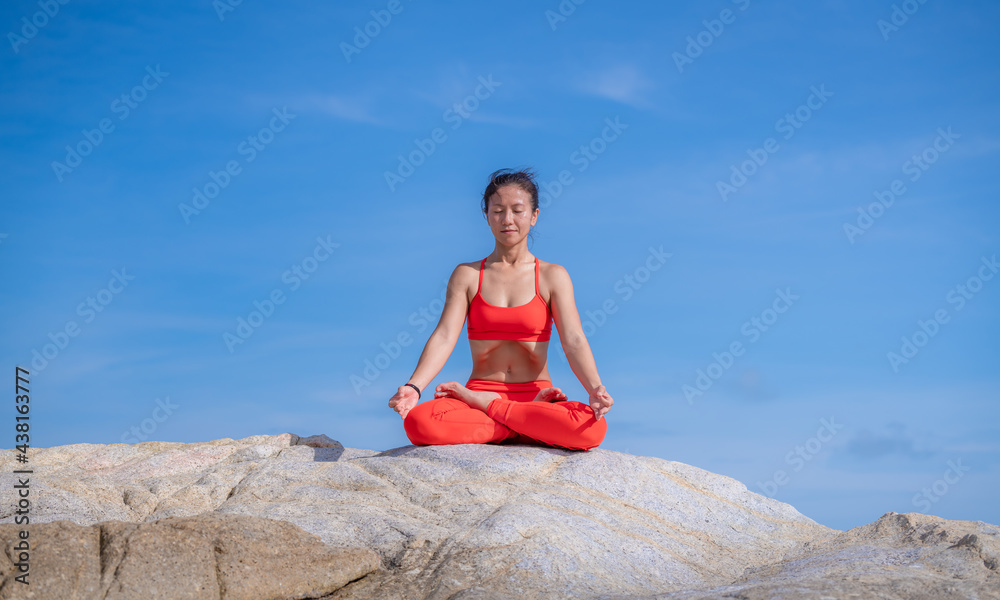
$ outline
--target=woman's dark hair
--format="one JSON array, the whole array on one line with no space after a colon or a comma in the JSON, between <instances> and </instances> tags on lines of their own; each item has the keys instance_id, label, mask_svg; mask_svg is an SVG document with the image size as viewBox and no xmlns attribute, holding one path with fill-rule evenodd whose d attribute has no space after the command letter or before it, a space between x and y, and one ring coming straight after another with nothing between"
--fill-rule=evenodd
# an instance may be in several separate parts
<instances>
[{"instance_id":1,"label":"woman's dark hair","mask_svg":"<svg viewBox=\"0 0 1000 600\"><path fill-rule=\"evenodd\" d=\"M530 195L531 199L532 212L538 208L538 191L535 182L536 174L529 168L519 170L507 169L500 169L490 174L490 180L483 194L482 203L483 214L487 216L489 200L501 187L508 185L515 185Z\"/></svg>"}]
</instances>

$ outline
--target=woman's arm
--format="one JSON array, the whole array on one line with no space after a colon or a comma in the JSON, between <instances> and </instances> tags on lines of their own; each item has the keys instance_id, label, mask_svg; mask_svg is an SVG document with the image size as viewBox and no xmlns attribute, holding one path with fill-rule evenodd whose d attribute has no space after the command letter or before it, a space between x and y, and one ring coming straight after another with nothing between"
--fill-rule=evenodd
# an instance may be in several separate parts
<instances>
[{"instance_id":1,"label":"woman's arm","mask_svg":"<svg viewBox=\"0 0 1000 600\"><path fill-rule=\"evenodd\" d=\"M432 380L441 370L454 349L468 313L468 290L472 282L478 281L478 271L473 263L462 263L453 271L447 286L445 304L438 324L426 343L413 374L408 380L423 392ZM401 385L394 396L389 400L388 406L399 413L403 420L419 401L416 390L408 386Z\"/></svg>"},{"instance_id":2,"label":"woman's arm","mask_svg":"<svg viewBox=\"0 0 1000 600\"><path fill-rule=\"evenodd\" d=\"M473 268L464 263L456 267L448 281L445 304L438 324L426 343L414 372L408 381L416 385L422 390L434 379L443 367L454 349L466 319L468 310L468 289ZM478 278L478 271L474 274Z\"/></svg>"},{"instance_id":3,"label":"woman's arm","mask_svg":"<svg viewBox=\"0 0 1000 600\"><path fill-rule=\"evenodd\" d=\"M550 263L546 280L551 283L550 304L552 308L553 316L565 354L574 373L588 391L588 402L594 413L595 419L600 420L615 402L600 380L592 352L583 330L575 302L572 283L568 273L562 266Z\"/></svg>"},{"instance_id":4,"label":"woman's arm","mask_svg":"<svg viewBox=\"0 0 1000 600\"><path fill-rule=\"evenodd\" d=\"M576 305L572 282L567 271L560 265L550 263L546 279L551 285L550 303L563 350L573 371L589 393L602 385L591 349L584 333Z\"/></svg>"},{"instance_id":5,"label":"woman's arm","mask_svg":"<svg viewBox=\"0 0 1000 600\"><path fill-rule=\"evenodd\" d=\"M583 326L580 322L580 314L576 309L576 300L573 296L573 283L565 269L560 265L550 264L545 280L552 285L549 302L552 307L552 317L556 324L566 357L573 372L587 390L589 404L594 413L594 418L600 420L615 402L601 383L601 376L597 374L597 366L594 362L594 354L590 349L590 344L583 332Z\"/></svg>"}]
</instances>

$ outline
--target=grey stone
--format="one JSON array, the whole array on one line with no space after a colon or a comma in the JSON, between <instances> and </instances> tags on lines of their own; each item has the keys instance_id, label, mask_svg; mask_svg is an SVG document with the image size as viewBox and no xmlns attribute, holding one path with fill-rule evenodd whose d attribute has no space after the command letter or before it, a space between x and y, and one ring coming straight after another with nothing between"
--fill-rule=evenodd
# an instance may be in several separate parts
<instances>
[{"instance_id":1,"label":"grey stone","mask_svg":"<svg viewBox=\"0 0 1000 600\"><path fill-rule=\"evenodd\" d=\"M254 600L315 598L327 595L379 568L379 557L367 548L334 549L290 523L249 516L208 513L193 517L170 517L151 523L129 523L109 520L87 527L64 520L26 525L0 524L0 537L9 553L21 539L21 530L27 530L30 547L26 573L19 568L20 553L0 557L0 599L46 600L61 599L98 600ZM25 576L26 584L14 579Z\"/></svg>"},{"instance_id":2,"label":"grey stone","mask_svg":"<svg viewBox=\"0 0 1000 600\"><path fill-rule=\"evenodd\" d=\"M31 450L33 523L66 519L85 526L108 520L141 523L208 513L251 516L287 522L315 535L331 548L368 548L377 553L380 567L333 593L329 598L431 599L528 598L620 598L809 597L921 598L917 594L945 590L959 598L993 598L997 587L997 527L981 522L950 521L925 515L889 513L874 523L845 532L823 527L782 502L754 493L736 480L681 463L596 448L587 452L521 445L406 446L382 452L346 447L324 435L304 437L288 433L199 443L81 444ZM12 522L12 451L0 451L0 522Z\"/></svg>"}]
</instances>

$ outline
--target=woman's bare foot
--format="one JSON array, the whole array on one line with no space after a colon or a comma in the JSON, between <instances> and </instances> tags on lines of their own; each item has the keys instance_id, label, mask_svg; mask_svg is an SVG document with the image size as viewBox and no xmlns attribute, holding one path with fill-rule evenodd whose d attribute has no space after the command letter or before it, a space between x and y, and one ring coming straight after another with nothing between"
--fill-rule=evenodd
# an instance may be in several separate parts
<instances>
[{"instance_id":1,"label":"woman's bare foot","mask_svg":"<svg viewBox=\"0 0 1000 600\"><path fill-rule=\"evenodd\" d=\"M551 388L546 388L540 391L533 401L552 402L567 400L567 396L562 392L560 388L553 387Z\"/></svg>"},{"instance_id":2,"label":"woman's bare foot","mask_svg":"<svg viewBox=\"0 0 1000 600\"><path fill-rule=\"evenodd\" d=\"M472 407L480 410L486 412L489 405L492 400L501 398L500 394L495 392L483 391L472 391L455 381L440 384L436 387L435 398L446 397L453 397L462 400Z\"/></svg>"}]
</instances>

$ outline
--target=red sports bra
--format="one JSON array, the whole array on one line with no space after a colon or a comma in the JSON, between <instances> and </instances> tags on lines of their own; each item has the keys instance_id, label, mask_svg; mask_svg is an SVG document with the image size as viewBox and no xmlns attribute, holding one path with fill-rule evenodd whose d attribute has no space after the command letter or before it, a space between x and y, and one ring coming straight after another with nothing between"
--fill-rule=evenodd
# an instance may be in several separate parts
<instances>
[{"instance_id":1,"label":"red sports bra","mask_svg":"<svg viewBox=\"0 0 1000 600\"><path fill-rule=\"evenodd\" d=\"M539 264L536 256L535 261L535 296L526 304L513 307L504 307L493 305L485 301L480 294L486 258L481 261L478 290L470 304L467 320L468 340L507 340L530 341L550 341L552 317L551 310L540 294L538 285L539 271Z\"/></svg>"}]
</instances>

